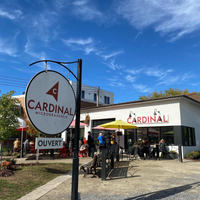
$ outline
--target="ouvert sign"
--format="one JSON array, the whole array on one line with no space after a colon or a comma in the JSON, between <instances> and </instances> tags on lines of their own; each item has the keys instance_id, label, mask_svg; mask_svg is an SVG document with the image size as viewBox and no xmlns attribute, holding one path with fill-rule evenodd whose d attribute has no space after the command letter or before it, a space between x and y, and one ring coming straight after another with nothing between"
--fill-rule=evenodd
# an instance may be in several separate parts
<instances>
[{"instance_id":1,"label":"ouvert sign","mask_svg":"<svg viewBox=\"0 0 200 200\"><path fill-rule=\"evenodd\" d=\"M36 149L56 149L63 148L63 139L61 138L36 138L35 150Z\"/></svg>"},{"instance_id":2,"label":"ouvert sign","mask_svg":"<svg viewBox=\"0 0 200 200\"><path fill-rule=\"evenodd\" d=\"M30 121L34 125L36 129L45 134L53 135L58 134L62 132L68 128L72 121L74 117L75 111L75 95L72 87L69 82L64 76L57 72L50 70L40 72L33 77L30 81L27 87L25 95L25 103L26 111Z\"/></svg>"}]
</instances>

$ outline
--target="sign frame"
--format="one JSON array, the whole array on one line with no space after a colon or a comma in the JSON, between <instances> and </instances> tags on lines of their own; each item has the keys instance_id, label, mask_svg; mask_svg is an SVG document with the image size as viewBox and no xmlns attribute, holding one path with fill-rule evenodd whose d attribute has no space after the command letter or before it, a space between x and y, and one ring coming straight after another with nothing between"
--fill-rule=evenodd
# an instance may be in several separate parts
<instances>
[{"instance_id":1,"label":"sign frame","mask_svg":"<svg viewBox=\"0 0 200 200\"><path fill-rule=\"evenodd\" d=\"M58 72L53 70L43 70L33 76L29 82L26 89L25 96L25 107L27 115L29 119L32 124L38 131L47 135L55 135L60 134L68 128L72 122L74 118L74 116L76 112L76 100L75 93L73 89L71 84L69 82L65 76ZM36 124L35 123L30 115L27 101L27 97L29 92L29 89L34 80L40 75L43 73L55 73L65 79L68 84L69 88L71 89L74 102L74 111L71 113L71 110L70 112L71 116L72 114L71 120L65 127L58 131L53 133L48 133L48 131L46 130L40 130L42 129L37 127L39 126ZM51 87L50 85L49 90ZM46 94L48 95L47 92Z\"/></svg>"},{"instance_id":2,"label":"sign frame","mask_svg":"<svg viewBox=\"0 0 200 200\"><path fill-rule=\"evenodd\" d=\"M63 138L43 138L37 137L36 140L35 145L35 149L58 149L63 148ZM41 141L40 145L41 144L40 146L39 144L40 140ZM50 146L51 145L53 146Z\"/></svg>"}]
</instances>

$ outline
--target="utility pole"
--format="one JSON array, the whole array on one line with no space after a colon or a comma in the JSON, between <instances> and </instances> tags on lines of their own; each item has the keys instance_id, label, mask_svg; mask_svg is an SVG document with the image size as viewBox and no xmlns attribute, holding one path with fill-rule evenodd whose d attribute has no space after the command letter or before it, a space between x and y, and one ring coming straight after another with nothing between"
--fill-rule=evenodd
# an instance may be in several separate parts
<instances>
[{"instance_id":1,"label":"utility pole","mask_svg":"<svg viewBox=\"0 0 200 200\"><path fill-rule=\"evenodd\" d=\"M97 108L99 105L99 89L100 89L98 85L97 90Z\"/></svg>"}]
</instances>

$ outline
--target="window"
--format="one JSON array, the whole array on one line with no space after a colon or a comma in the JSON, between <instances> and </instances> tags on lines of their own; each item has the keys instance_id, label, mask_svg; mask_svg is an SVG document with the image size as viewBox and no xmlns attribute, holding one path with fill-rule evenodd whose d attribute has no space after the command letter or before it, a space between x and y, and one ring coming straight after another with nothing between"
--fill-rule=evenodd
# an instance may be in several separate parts
<instances>
[{"instance_id":1,"label":"window","mask_svg":"<svg viewBox=\"0 0 200 200\"><path fill-rule=\"evenodd\" d=\"M85 97L85 92L86 91L82 90L81 97L83 100Z\"/></svg>"},{"instance_id":2,"label":"window","mask_svg":"<svg viewBox=\"0 0 200 200\"><path fill-rule=\"evenodd\" d=\"M98 94L94 93L94 101L97 101L97 95Z\"/></svg>"},{"instance_id":3,"label":"window","mask_svg":"<svg viewBox=\"0 0 200 200\"><path fill-rule=\"evenodd\" d=\"M161 138L165 140L165 142L167 145L171 145L174 144L174 128L172 127L161 127Z\"/></svg>"},{"instance_id":4,"label":"window","mask_svg":"<svg viewBox=\"0 0 200 200\"><path fill-rule=\"evenodd\" d=\"M160 127L151 127L149 128L148 129L148 137L149 135L148 139L149 137L149 142L152 144L158 144L160 140Z\"/></svg>"},{"instance_id":5,"label":"window","mask_svg":"<svg viewBox=\"0 0 200 200\"><path fill-rule=\"evenodd\" d=\"M147 138L147 128L139 128L137 131L137 142L139 140L140 141L144 139L145 138Z\"/></svg>"},{"instance_id":6,"label":"window","mask_svg":"<svg viewBox=\"0 0 200 200\"><path fill-rule=\"evenodd\" d=\"M106 96L104 96L104 103L106 104L110 104L110 98Z\"/></svg>"},{"instance_id":7,"label":"window","mask_svg":"<svg viewBox=\"0 0 200 200\"><path fill-rule=\"evenodd\" d=\"M186 146L191 146L195 145L195 135L194 128L186 127L184 127L184 143L182 143Z\"/></svg>"}]
</instances>

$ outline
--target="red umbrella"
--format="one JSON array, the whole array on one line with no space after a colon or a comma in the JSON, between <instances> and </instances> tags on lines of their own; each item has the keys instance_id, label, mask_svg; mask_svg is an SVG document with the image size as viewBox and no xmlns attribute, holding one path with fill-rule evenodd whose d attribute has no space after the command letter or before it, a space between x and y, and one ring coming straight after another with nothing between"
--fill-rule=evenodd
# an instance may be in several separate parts
<instances>
[{"instance_id":1,"label":"red umbrella","mask_svg":"<svg viewBox=\"0 0 200 200\"><path fill-rule=\"evenodd\" d=\"M26 127L20 127L19 126L18 131L26 131Z\"/></svg>"},{"instance_id":2,"label":"red umbrella","mask_svg":"<svg viewBox=\"0 0 200 200\"><path fill-rule=\"evenodd\" d=\"M73 120L70 126L71 128L74 127L75 127L75 120ZM80 122L80 127L88 126L87 125L87 124Z\"/></svg>"}]
</instances>

